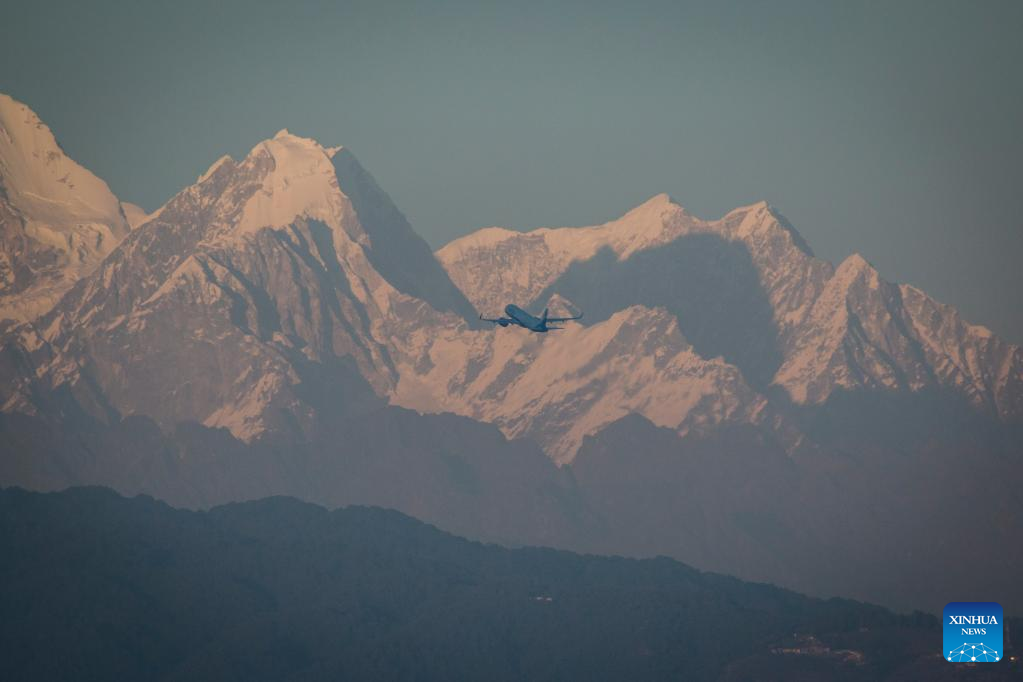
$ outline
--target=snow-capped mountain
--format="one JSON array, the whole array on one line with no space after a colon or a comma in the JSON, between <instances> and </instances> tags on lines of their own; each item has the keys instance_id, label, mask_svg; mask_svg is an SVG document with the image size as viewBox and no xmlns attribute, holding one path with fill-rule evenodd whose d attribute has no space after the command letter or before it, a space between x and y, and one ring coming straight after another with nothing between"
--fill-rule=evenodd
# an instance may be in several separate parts
<instances>
[{"instance_id":1,"label":"snow-capped mountain","mask_svg":"<svg viewBox=\"0 0 1023 682\"><path fill-rule=\"evenodd\" d=\"M524 233L489 227L448 244L436 253L453 279L480 309L493 310L509 300L538 309L551 294L564 295L598 320L630 305L665 306L676 315L680 327L704 358L720 354L741 369L747 380L765 390L772 384L783 388L796 404L819 404L838 390L953 390L974 404L1011 421L1023 417L1023 352L984 328L964 322L954 309L937 303L915 288L887 282L857 253L836 267L814 256L799 234L764 202L735 210L715 222L696 219L664 195L658 195L615 221L595 227L542 229Z\"/></svg>"},{"instance_id":2,"label":"snow-capped mountain","mask_svg":"<svg viewBox=\"0 0 1023 682\"><path fill-rule=\"evenodd\" d=\"M95 417L108 412L148 415L167 427L186 420L226 429L247 442L277 429L308 429L324 406L302 394L312 375L347 357L381 398L423 412L452 412L498 425L508 437L530 436L559 462L569 461L584 439L632 411L681 433L722 423L763 420L765 401L731 364L697 354L667 312L635 306L586 328L573 325L555 335L540 337L472 327L473 310L426 246L351 153L282 131L238 161L224 156L134 230L111 256L38 323L17 330L30 371L11 382L4 398L5 410L37 411L40 385L46 394L66 389ZM340 384L328 400L339 400L347 391Z\"/></svg>"},{"instance_id":3,"label":"snow-capped mountain","mask_svg":"<svg viewBox=\"0 0 1023 682\"><path fill-rule=\"evenodd\" d=\"M708 360L700 357L682 335L673 317L663 310L632 306L590 327L575 325L544 335L522 333L517 327L478 332L430 327L408 330L406 360L399 368L400 380L391 397L395 403L424 412L449 411L499 425L507 437L528 437L538 442L558 462L570 461L586 436L591 436L629 413L640 413L653 423L682 433L724 423L754 423L765 418L766 400L747 385L738 369L718 358Z\"/></svg>"},{"instance_id":4,"label":"snow-capped mountain","mask_svg":"<svg viewBox=\"0 0 1023 682\"><path fill-rule=\"evenodd\" d=\"M717 221L700 221L662 194L602 227L539 230L523 234L491 227L456 241L437 252L451 279L386 195L350 153L281 131L238 161L224 156L152 216L132 215L143 222L101 266L36 325L18 331L35 371L11 381L4 408L33 412L37 386L66 387L93 413L146 414L167 425L187 420L227 429L244 441L281 428L309 428L319 407L301 394L309 372L348 357L379 397L421 412L451 412L498 425L508 437L532 437L558 462L570 462L584 440L631 412L683 434L727 423L778 424L785 418L765 397L772 383L783 387L796 404L822 403L835 389L954 387L976 404L1009 417L1019 412L1020 352L914 290L885 283L861 257L853 256L837 268L814 257L797 233L763 203L736 210ZM472 309L455 284L485 312L511 301L585 309L588 322L545 336L471 327Z\"/></svg>"},{"instance_id":5,"label":"snow-capped mountain","mask_svg":"<svg viewBox=\"0 0 1023 682\"><path fill-rule=\"evenodd\" d=\"M31 320L50 309L77 280L90 273L131 229L121 204L104 182L69 158L59 146L50 130L30 108L0 92L0 319ZM128 207L134 214L137 207Z\"/></svg>"},{"instance_id":6,"label":"snow-capped mountain","mask_svg":"<svg viewBox=\"0 0 1023 682\"><path fill-rule=\"evenodd\" d=\"M349 357L377 393L384 395L398 382L389 329L392 320L442 319L451 326L471 310L429 250L349 152L282 132L258 145L240 162L225 156L129 235L114 253L32 329L21 330L38 371L7 399L10 408L32 409L32 387L41 379L51 391L67 384L85 406L109 406L121 414L146 414L167 425L189 420L228 428L237 437L248 440L272 428L307 424L316 409L299 395L306 371Z\"/></svg>"},{"instance_id":7,"label":"snow-capped mountain","mask_svg":"<svg viewBox=\"0 0 1023 682\"><path fill-rule=\"evenodd\" d=\"M1019 434L1023 400L1021 351L910 286L889 283L856 254L836 267L815 257L791 225L764 203L734 210L716 221L698 219L661 194L606 225L517 232L489 227L432 252L350 152L282 131L238 160L224 156L153 214L117 201L101 182L62 155L44 126L17 104L4 108L2 217L9 279L2 305L35 311L25 322L0 324L0 484L50 488L101 483L198 506L273 494L290 494L330 505L374 504L392 507L476 538L640 555L666 553L707 567L823 594L846 594L917 607L973 584L959 552L1001 552L989 582L1004 594L1018 588ZM497 315L510 301L535 311L585 312L585 319L545 335L479 324L475 311ZM863 578L879 560L915 578L913 596ZM983 529L935 500L981 500L995 510Z\"/></svg>"},{"instance_id":8,"label":"snow-capped mountain","mask_svg":"<svg viewBox=\"0 0 1023 682\"><path fill-rule=\"evenodd\" d=\"M151 216L114 198L104 184L61 154L50 133L26 107L4 101L5 160L6 204L18 216L45 214L71 231L70 246L88 230L98 231L93 250L70 249L61 267L35 274L35 290L11 298L18 306L37 299L34 291L61 292L79 277L85 280L48 313L14 333L32 371L16 370L2 397L5 409L33 412L43 391L69 390L90 413L146 414L166 425L193 420L249 440L276 429L309 428L319 406L302 394L309 377L335 362L351 360L379 398L423 412L452 412L498 425L507 437L532 437L558 462L569 462L585 439L632 412L682 434L728 423L773 424L784 422L785 407L764 397L780 386L797 406L824 403L835 390L955 390L982 408L1012 420L1021 414L1021 352L913 288L889 284L857 254L836 267L814 256L795 230L765 203L740 208L715 221L700 220L661 194L606 225L516 232L490 227L450 243L435 256L350 152L281 131L239 161L224 156ZM543 337L508 329L478 329L468 297L481 312L497 312L507 303L585 309L587 322ZM102 265L98 263L124 234L124 240Z\"/></svg>"}]
</instances>

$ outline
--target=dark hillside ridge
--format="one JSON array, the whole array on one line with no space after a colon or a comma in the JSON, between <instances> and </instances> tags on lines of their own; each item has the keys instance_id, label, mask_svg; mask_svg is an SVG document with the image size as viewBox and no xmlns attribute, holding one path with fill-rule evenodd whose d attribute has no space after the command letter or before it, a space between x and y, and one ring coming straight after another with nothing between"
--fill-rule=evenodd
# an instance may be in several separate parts
<instances>
[{"instance_id":1,"label":"dark hillside ridge","mask_svg":"<svg viewBox=\"0 0 1023 682\"><path fill-rule=\"evenodd\" d=\"M281 497L217 507L207 512L177 510L143 495L129 500L101 487L42 494L15 489L0 490L0 677L6 680L121 679L176 680L449 680L842 679L1010 679L1019 671L1006 662L974 670L942 661L935 650L941 640L937 620L927 615L897 616L881 608L847 600L817 600L780 589L700 572L669 559L637 560L579 555L547 549L507 549L460 539L393 511L361 507L332 510ZM779 653L780 649L802 647L807 654Z\"/></svg>"}]
</instances>

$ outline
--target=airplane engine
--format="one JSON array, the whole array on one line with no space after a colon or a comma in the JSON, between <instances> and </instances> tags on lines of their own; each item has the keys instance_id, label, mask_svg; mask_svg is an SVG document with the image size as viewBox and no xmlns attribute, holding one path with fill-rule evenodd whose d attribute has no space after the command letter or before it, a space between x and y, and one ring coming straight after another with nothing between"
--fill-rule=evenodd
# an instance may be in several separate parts
<instances>
[{"instance_id":1,"label":"airplane engine","mask_svg":"<svg viewBox=\"0 0 1023 682\"><path fill-rule=\"evenodd\" d=\"M503 327L506 327L510 324L507 322L503 321L499 321L498 324Z\"/></svg>"}]
</instances>

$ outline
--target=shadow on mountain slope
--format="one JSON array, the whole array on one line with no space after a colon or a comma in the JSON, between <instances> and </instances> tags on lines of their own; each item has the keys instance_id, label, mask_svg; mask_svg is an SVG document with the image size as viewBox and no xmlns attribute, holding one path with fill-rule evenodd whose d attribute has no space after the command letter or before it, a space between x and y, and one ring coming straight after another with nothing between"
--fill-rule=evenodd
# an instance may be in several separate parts
<instances>
[{"instance_id":1,"label":"shadow on mountain slope","mask_svg":"<svg viewBox=\"0 0 1023 682\"><path fill-rule=\"evenodd\" d=\"M541 306L555 293L565 296L585 312L587 323L598 322L631 305L665 308L676 317L681 331L701 356L709 358L721 355L726 361L739 367L751 385L762 387L768 384L783 361L773 312L746 246L709 233L684 236L660 248L637 252L622 261L608 246L588 260L574 263L532 303L533 309Z\"/></svg>"},{"instance_id":2,"label":"shadow on mountain slope","mask_svg":"<svg viewBox=\"0 0 1023 682\"><path fill-rule=\"evenodd\" d=\"M339 185L350 200L364 228L370 236L371 244L366 247L367 256L375 269L389 282L402 293L426 301L437 310L452 312L463 318L472 326L478 326L479 322L471 304L451 280L434 255L427 242L414 231L403 214L347 149L341 149L332 158Z\"/></svg>"}]
</instances>

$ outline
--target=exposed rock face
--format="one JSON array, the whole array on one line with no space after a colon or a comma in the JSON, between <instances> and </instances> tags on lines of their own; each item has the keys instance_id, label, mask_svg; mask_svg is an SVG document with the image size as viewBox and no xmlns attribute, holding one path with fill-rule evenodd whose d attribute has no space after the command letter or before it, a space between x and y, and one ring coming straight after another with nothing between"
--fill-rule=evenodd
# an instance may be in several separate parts
<instances>
[{"instance_id":1,"label":"exposed rock face","mask_svg":"<svg viewBox=\"0 0 1023 682\"><path fill-rule=\"evenodd\" d=\"M48 127L26 106L0 92L0 320L30 321L50 309L77 280L90 273L131 229L119 202L104 182L66 156Z\"/></svg>"},{"instance_id":2,"label":"exposed rock face","mask_svg":"<svg viewBox=\"0 0 1023 682\"><path fill-rule=\"evenodd\" d=\"M943 386L950 386L963 392L973 404L985 406L1005 419L1018 420L1023 414L1023 354L1019 348L1000 339L984 326L967 324L953 307L936 302L919 289L908 285L899 285L901 301L911 323L910 332L919 343L926 363L933 373L934 381Z\"/></svg>"}]
</instances>

